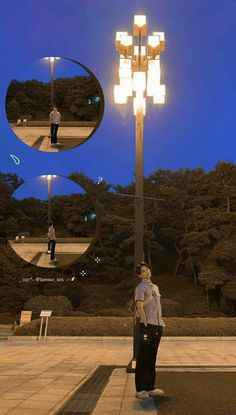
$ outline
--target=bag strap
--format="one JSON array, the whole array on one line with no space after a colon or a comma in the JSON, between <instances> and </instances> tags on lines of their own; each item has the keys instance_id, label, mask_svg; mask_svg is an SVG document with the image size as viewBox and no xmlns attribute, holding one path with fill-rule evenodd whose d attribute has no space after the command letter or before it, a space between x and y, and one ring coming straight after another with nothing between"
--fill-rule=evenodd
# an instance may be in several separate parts
<instances>
[{"instance_id":1,"label":"bag strap","mask_svg":"<svg viewBox=\"0 0 236 415\"><path fill-rule=\"evenodd\" d=\"M153 294L152 294L144 300L143 305L144 306L145 306L152 300L153 296Z\"/></svg>"},{"instance_id":2,"label":"bag strap","mask_svg":"<svg viewBox=\"0 0 236 415\"><path fill-rule=\"evenodd\" d=\"M143 302L143 306L145 306L152 300L153 296L153 294L150 295L150 296L146 298ZM134 315L136 316L138 314L137 307L137 301L134 308Z\"/></svg>"}]
</instances>

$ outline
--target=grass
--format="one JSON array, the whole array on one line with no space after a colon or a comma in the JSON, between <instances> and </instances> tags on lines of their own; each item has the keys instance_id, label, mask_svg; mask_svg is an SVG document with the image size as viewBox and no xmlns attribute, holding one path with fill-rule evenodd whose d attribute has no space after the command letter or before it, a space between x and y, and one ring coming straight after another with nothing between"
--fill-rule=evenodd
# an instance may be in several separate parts
<instances>
[{"instance_id":1,"label":"grass","mask_svg":"<svg viewBox=\"0 0 236 415\"><path fill-rule=\"evenodd\" d=\"M48 335L55 336L132 336L133 324L133 319L130 317L51 317L49 320ZM164 329L164 336L236 336L236 318L226 318L222 317L216 318L181 318L172 317L164 319L166 325ZM37 319L17 329L14 333L14 335L18 336L26 335L35 336L39 335L40 319Z\"/></svg>"}]
</instances>

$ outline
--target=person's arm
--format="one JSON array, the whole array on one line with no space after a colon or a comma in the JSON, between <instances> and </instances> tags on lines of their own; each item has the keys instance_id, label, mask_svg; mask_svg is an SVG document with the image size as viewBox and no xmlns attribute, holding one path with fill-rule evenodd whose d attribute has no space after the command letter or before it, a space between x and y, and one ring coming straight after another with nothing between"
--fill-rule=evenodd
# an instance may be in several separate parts
<instances>
[{"instance_id":1,"label":"person's arm","mask_svg":"<svg viewBox=\"0 0 236 415\"><path fill-rule=\"evenodd\" d=\"M137 301L137 310L140 317L142 323L147 327L147 319L146 314L144 310L143 303L143 301Z\"/></svg>"}]
</instances>

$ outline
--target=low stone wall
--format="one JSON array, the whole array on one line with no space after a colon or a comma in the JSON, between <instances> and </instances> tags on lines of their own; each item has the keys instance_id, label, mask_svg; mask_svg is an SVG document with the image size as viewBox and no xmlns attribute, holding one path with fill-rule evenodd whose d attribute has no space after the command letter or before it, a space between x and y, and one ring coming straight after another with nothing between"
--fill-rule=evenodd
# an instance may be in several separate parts
<instances>
[{"instance_id":1,"label":"low stone wall","mask_svg":"<svg viewBox=\"0 0 236 415\"><path fill-rule=\"evenodd\" d=\"M91 243L93 239L94 238L90 238L83 237L79 238L58 238L56 239L57 243ZM22 240L20 239L16 240L13 238L11 238L11 242L12 241L15 243L46 243L48 242L48 238L44 237L46 238L31 237L29 238L27 237Z\"/></svg>"},{"instance_id":2,"label":"low stone wall","mask_svg":"<svg viewBox=\"0 0 236 415\"><path fill-rule=\"evenodd\" d=\"M95 127L97 124L97 122L95 121L63 121L60 123L60 127ZM36 121L27 121L25 125L23 126L33 127L50 127L50 125L49 121L38 121L34 120ZM14 128L15 127L21 127L24 125L18 125L14 122L11 122L11 126Z\"/></svg>"}]
</instances>

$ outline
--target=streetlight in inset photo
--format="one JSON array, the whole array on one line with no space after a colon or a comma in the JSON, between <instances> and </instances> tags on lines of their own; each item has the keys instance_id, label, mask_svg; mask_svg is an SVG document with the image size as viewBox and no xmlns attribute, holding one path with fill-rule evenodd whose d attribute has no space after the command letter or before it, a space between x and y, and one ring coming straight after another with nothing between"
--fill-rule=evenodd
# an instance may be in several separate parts
<instances>
[{"instance_id":1,"label":"streetlight in inset photo","mask_svg":"<svg viewBox=\"0 0 236 415\"><path fill-rule=\"evenodd\" d=\"M143 194L143 139L144 119L146 108L146 97L153 97L153 104L164 104L165 100L165 85L161 84L160 54L165 48L165 37L163 32L154 32L150 35L147 35L146 15L134 15L133 37L126 32L116 32L116 49L120 56L119 67L119 84L114 86L114 99L116 104L126 104L129 97L133 97L133 107L135 119L135 149L136 154L135 181L135 237L134 260L134 268L144 259L143 244L143 227L144 217ZM133 367L133 363L136 359L138 347L138 328L136 325L136 320L134 317L133 348L133 357L129 366L132 372Z\"/></svg>"},{"instance_id":2,"label":"streetlight in inset photo","mask_svg":"<svg viewBox=\"0 0 236 415\"><path fill-rule=\"evenodd\" d=\"M51 207L51 186L52 178L56 178L58 176L54 175L42 175L42 178L46 178L47 182L48 190L48 223L49 225L52 220Z\"/></svg>"},{"instance_id":3,"label":"streetlight in inset photo","mask_svg":"<svg viewBox=\"0 0 236 415\"><path fill-rule=\"evenodd\" d=\"M49 61L50 63L50 73L51 91L50 95L51 99L51 109L53 109L54 105L54 77L55 61L60 59L60 57L45 57L44 59Z\"/></svg>"},{"instance_id":4,"label":"streetlight in inset photo","mask_svg":"<svg viewBox=\"0 0 236 415\"><path fill-rule=\"evenodd\" d=\"M143 135L144 119L146 108L146 97L153 97L153 104L163 104L165 101L165 85L161 85L160 53L165 49L165 37L163 32L154 32L150 35L147 35L146 15L134 15L134 21L133 36L129 35L128 32L116 32L116 49L120 55L119 72L119 84L114 86L114 99L116 104L123 104L127 103L129 97L133 97L133 105L135 120L136 153L135 196L135 244L134 267L143 260L143 222L144 218L143 209Z\"/></svg>"}]
</instances>

